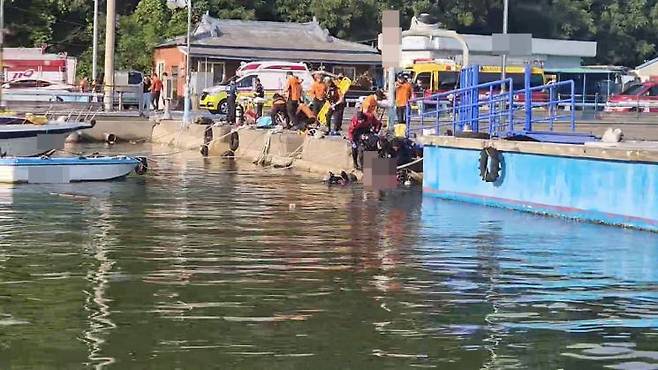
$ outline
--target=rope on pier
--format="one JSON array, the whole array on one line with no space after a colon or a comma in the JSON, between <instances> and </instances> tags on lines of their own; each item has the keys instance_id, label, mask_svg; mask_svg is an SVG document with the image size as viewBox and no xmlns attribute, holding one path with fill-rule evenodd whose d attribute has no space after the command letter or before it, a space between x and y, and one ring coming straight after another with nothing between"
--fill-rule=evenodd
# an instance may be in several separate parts
<instances>
[{"instance_id":1,"label":"rope on pier","mask_svg":"<svg viewBox=\"0 0 658 370\"><path fill-rule=\"evenodd\" d=\"M253 163L257 164L262 166L267 164L268 160L267 158L268 156L271 144L271 139L273 130L268 130L267 134L265 136L264 142L259 155Z\"/></svg>"}]
</instances>

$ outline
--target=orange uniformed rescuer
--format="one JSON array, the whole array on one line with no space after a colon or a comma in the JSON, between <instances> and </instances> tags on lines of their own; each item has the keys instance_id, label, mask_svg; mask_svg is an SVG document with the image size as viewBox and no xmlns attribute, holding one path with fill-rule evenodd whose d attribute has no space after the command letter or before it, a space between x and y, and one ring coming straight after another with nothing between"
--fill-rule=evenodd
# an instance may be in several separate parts
<instances>
[{"instance_id":1,"label":"orange uniformed rescuer","mask_svg":"<svg viewBox=\"0 0 658 370\"><path fill-rule=\"evenodd\" d=\"M318 73L314 75L314 81L311 86L309 94L313 101L312 100L313 111L316 117L317 117L320 111L324 105L326 100L327 86L322 80L322 76Z\"/></svg>"},{"instance_id":2,"label":"orange uniformed rescuer","mask_svg":"<svg viewBox=\"0 0 658 370\"><path fill-rule=\"evenodd\" d=\"M293 74L290 70L287 74L287 78L286 83L284 88L284 92L287 96L287 112L290 122L294 128L298 128L297 112L299 104L302 94L302 90L301 83L297 77L293 75Z\"/></svg>"},{"instance_id":3,"label":"orange uniformed rescuer","mask_svg":"<svg viewBox=\"0 0 658 370\"><path fill-rule=\"evenodd\" d=\"M398 77L396 84L396 94L395 98L397 118L399 123L403 124L406 123L406 107L408 103L412 96L412 92L413 88L404 75L400 74Z\"/></svg>"},{"instance_id":4,"label":"orange uniformed rescuer","mask_svg":"<svg viewBox=\"0 0 658 370\"><path fill-rule=\"evenodd\" d=\"M362 112L367 115L371 116L376 119L375 114L378 105L378 101L384 99L384 95L383 91L379 90L374 94L369 95L365 98L362 104Z\"/></svg>"}]
</instances>

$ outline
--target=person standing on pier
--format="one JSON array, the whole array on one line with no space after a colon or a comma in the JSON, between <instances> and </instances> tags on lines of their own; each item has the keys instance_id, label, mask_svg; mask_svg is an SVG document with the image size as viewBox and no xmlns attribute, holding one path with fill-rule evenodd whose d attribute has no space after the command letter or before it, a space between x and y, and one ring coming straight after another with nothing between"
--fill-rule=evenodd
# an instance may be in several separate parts
<instances>
[{"instance_id":1,"label":"person standing on pier","mask_svg":"<svg viewBox=\"0 0 658 370\"><path fill-rule=\"evenodd\" d=\"M406 110L407 104L412 97L413 89L411 84L409 83L404 75L400 74L398 77L396 84L396 93L395 99L397 118L399 124L406 124Z\"/></svg>"},{"instance_id":2,"label":"person standing on pier","mask_svg":"<svg viewBox=\"0 0 658 370\"><path fill-rule=\"evenodd\" d=\"M227 105L227 122L230 124L236 124L236 108L237 92L237 88L235 82L235 80L231 80L229 85Z\"/></svg>"},{"instance_id":3,"label":"person standing on pier","mask_svg":"<svg viewBox=\"0 0 658 370\"><path fill-rule=\"evenodd\" d=\"M151 81L148 75L145 75L143 79L143 92L142 105L142 109L146 116L148 116L150 110L151 102L151 91L150 93L151 85Z\"/></svg>"},{"instance_id":4,"label":"person standing on pier","mask_svg":"<svg viewBox=\"0 0 658 370\"><path fill-rule=\"evenodd\" d=\"M259 78L255 78L254 91L254 95L256 99L256 119L260 118L263 114L264 99L265 95L264 88Z\"/></svg>"},{"instance_id":5,"label":"person standing on pier","mask_svg":"<svg viewBox=\"0 0 658 370\"><path fill-rule=\"evenodd\" d=\"M163 88L163 84L159 77L158 77L157 73L153 73L152 76L151 85L151 89L150 87L151 94L152 104L155 111L159 111L159 107L160 95Z\"/></svg>"},{"instance_id":6,"label":"person standing on pier","mask_svg":"<svg viewBox=\"0 0 658 370\"><path fill-rule=\"evenodd\" d=\"M337 81L330 81L327 94L327 99L331 105L331 108L327 114L327 124L329 128L330 135L337 135L341 130L344 111L345 105L344 100L344 96L341 92L336 82Z\"/></svg>"},{"instance_id":7,"label":"person standing on pier","mask_svg":"<svg viewBox=\"0 0 658 370\"><path fill-rule=\"evenodd\" d=\"M287 112L289 119L289 121L293 128L297 129L298 125L297 112L302 94L302 89L301 84L298 78L290 71L287 74L287 79L286 84L284 88L284 92L287 96Z\"/></svg>"},{"instance_id":8,"label":"person standing on pier","mask_svg":"<svg viewBox=\"0 0 658 370\"><path fill-rule=\"evenodd\" d=\"M312 106L314 115L317 117L320 111L324 105L326 96L327 89L327 85L322 81L322 77L319 72L314 75L314 80L311 86L309 95L312 99Z\"/></svg>"}]
</instances>

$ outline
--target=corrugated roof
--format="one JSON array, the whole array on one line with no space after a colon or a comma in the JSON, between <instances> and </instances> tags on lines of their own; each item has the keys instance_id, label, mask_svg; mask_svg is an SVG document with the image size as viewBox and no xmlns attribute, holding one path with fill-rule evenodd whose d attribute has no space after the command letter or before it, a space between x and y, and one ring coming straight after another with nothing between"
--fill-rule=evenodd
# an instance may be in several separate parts
<instances>
[{"instance_id":1,"label":"corrugated roof","mask_svg":"<svg viewBox=\"0 0 658 370\"><path fill-rule=\"evenodd\" d=\"M332 36L315 21L304 23L270 22L264 21L220 20L204 15L201 22L196 27L192 41L192 54L196 56L208 56L242 60L255 59L276 59L315 62L376 64L381 63L381 57L378 50L370 46L339 39ZM162 44L158 47L165 47L185 44L185 37L180 37Z\"/></svg>"}]
</instances>

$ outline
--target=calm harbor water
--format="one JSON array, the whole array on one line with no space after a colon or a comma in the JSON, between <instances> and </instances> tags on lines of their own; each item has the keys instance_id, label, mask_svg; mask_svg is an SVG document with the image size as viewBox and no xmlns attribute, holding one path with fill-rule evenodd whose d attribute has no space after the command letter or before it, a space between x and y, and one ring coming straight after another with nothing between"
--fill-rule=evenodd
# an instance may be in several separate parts
<instances>
[{"instance_id":1,"label":"calm harbor water","mask_svg":"<svg viewBox=\"0 0 658 370\"><path fill-rule=\"evenodd\" d=\"M658 369L658 235L433 199L412 188L376 194L357 187L327 187L312 177L291 176L280 170L262 171L246 163L215 159L206 160L193 156L156 157L151 174L111 183L0 187L0 369L68 369L91 368L132 369L398 369L410 368L486 369Z\"/></svg>"}]
</instances>

